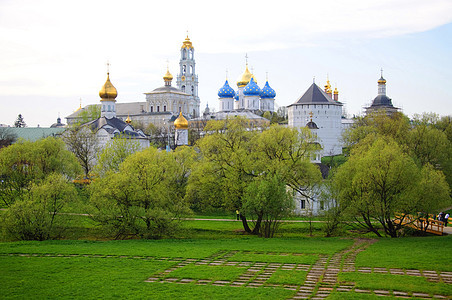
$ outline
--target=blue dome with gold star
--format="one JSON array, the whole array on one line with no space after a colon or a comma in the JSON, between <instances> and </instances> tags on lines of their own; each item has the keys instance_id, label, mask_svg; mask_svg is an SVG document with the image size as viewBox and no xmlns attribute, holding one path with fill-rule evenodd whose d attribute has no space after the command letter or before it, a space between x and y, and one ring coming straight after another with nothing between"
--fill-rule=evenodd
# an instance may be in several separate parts
<instances>
[{"instance_id":1,"label":"blue dome with gold star","mask_svg":"<svg viewBox=\"0 0 452 300\"><path fill-rule=\"evenodd\" d=\"M251 78L250 82L247 84L243 91L243 94L246 96L260 96L261 90L254 80L254 78Z\"/></svg>"},{"instance_id":2,"label":"blue dome with gold star","mask_svg":"<svg viewBox=\"0 0 452 300\"><path fill-rule=\"evenodd\" d=\"M267 98L272 99L270 98L275 98L276 94L275 90L270 87L268 83L268 81L266 81L266 83L264 87L262 88L261 95L260 93L261 98Z\"/></svg>"},{"instance_id":3,"label":"blue dome with gold star","mask_svg":"<svg viewBox=\"0 0 452 300\"><path fill-rule=\"evenodd\" d=\"M234 98L236 93L235 92L230 86L228 83L227 79L223 87L219 89L218 94L219 97L222 98Z\"/></svg>"}]
</instances>

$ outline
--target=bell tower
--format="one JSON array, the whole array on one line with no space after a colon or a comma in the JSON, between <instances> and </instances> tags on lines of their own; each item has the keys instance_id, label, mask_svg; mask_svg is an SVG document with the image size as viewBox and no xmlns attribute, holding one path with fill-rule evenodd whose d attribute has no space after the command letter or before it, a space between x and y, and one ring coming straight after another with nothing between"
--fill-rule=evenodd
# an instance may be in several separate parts
<instances>
[{"instance_id":1,"label":"bell tower","mask_svg":"<svg viewBox=\"0 0 452 300\"><path fill-rule=\"evenodd\" d=\"M198 96L198 76L196 73L195 69L194 48L187 34L187 36L183 43L181 47L180 72L177 76L176 82L177 88L183 92L192 96L194 101L190 106L189 113L192 117L199 117L199 112L200 100Z\"/></svg>"}]
</instances>

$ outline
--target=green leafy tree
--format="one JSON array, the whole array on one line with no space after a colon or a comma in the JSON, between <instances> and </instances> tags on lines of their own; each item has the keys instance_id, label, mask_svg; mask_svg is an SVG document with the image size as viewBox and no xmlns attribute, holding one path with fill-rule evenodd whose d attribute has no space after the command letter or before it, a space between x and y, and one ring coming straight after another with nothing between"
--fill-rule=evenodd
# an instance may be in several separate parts
<instances>
[{"instance_id":1,"label":"green leafy tree","mask_svg":"<svg viewBox=\"0 0 452 300\"><path fill-rule=\"evenodd\" d=\"M97 155L97 164L95 168L95 172L101 177L105 175L108 171L118 172L120 164L129 156L138 151L142 149L140 145L137 141L134 141L125 137L116 137L108 143L104 149Z\"/></svg>"},{"instance_id":2,"label":"green leafy tree","mask_svg":"<svg viewBox=\"0 0 452 300\"><path fill-rule=\"evenodd\" d=\"M437 174L428 166L424 170L417 166L412 158L402 151L401 147L391 138L371 135L353 149L348 161L338 168L337 172L333 178L334 189L338 191L337 200L339 205L345 210L362 226L379 236L381 235L374 223L376 222L382 226L386 234L392 237L396 237L400 235L403 222L407 214L416 214L425 204L434 209L441 209L438 205L450 202L449 190L444 178ZM435 185L440 188L435 200L418 191L420 190L431 191ZM435 183L431 180L422 179L422 176L432 177L439 181Z\"/></svg>"},{"instance_id":3,"label":"green leafy tree","mask_svg":"<svg viewBox=\"0 0 452 300\"><path fill-rule=\"evenodd\" d=\"M138 236L142 238L157 238L173 235L177 227L179 218L188 212L188 206L184 200L184 192L179 189L184 188L181 184L185 179L188 171L183 160L181 153L175 154L171 152L161 151L151 147L141 152L136 153L130 156L120 165L119 172L107 172L105 176L94 181L91 185L91 202L93 206L93 218L102 224L106 230L117 238L122 238L130 236Z\"/></svg>"},{"instance_id":4,"label":"green leafy tree","mask_svg":"<svg viewBox=\"0 0 452 300\"><path fill-rule=\"evenodd\" d=\"M61 174L54 173L47 176L43 183L33 185L26 198L13 204L5 213L3 217L3 228L8 237L19 240L44 240L61 236L62 232L65 228L62 218L58 214L68 202L75 201L76 195L75 187Z\"/></svg>"},{"instance_id":5,"label":"green leafy tree","mask_svg":"<svg viewBox=\"0 0 452 300\"><path fill-rule=\"evenodd\" d=\"M200 152L200 158L193 167L187 190L187 195L197 208L209 206L220 207L230 210L239 210L244 230L249 233L258 234L264 216L257 214L253 229L247 221L247 212L243 210L245 191L250 184L262 177L278 175L288 186L304 195L308 194L308 190L321 180L321 176L317 167L308 160L317 147L308 131L303 131L275 126L263 131L253 130L249 120L239 118L235 118L230 120L212 121L207 124L206 129L207 135L198 141L197 146Z\"/></svg>"},{"instance_id":6,"label":"green leafy tree","mask_svg":"<svg viewBox=\"0 0 452 300\"><path fill-rule=\"evenodd\" d=\"M243 197L246 187L254 178L258 173L254 172L254 163L250 154L253 152L251 140L258 132L251 130L247 130L250 126L249 121L243 118L236 118L218 121L209 121L204 130L209 133L196 143L201 155L201 160L193 166L193 172L189 179L188 195L191 201L203 205L203 204L219 206L228 210L237 210L241 211L243 202ZM249 226L246 215L242 212L241 217L245 232L258 234L259 227L256 227L252 230Z\"/></svg>"},{"instance_id":7,"label":"green leafy tree","mask_svg":"<svg viewBox=\"0 0 452 300\"><path fill-rule=\"evenodd\" d=\"M89 105L81 110L77 117L76 121L74 125L76 126L80 126L81 125L97 119L101 117L101 106L99 105Z\"/></svg>"},{"instance_id":8,"label":"green leafy tree","mask_svg":"<svg viewBox=\"0 0 452 300\"><path fill-rule=\"evenodd\" d=\"M63 141L52 137L49 137L35 142L21 141L0 150L0 199L4 205L9 206L13 204L16 200L24 200L28 198L28 194L33 186L45 180L47 176L54 173L61 174L67 178L74 178L80 173L81 169L74 155L67 150Z\"/></svg>"},{"instance_id":9,"label":"green leafy tree","mask_svg":"<svg viewBox=\"0 0 452 300\"><path fill-rule=\"evenodd\" d=\"M286 188L286 184L278 175L270 175L266 177L258 177L246 188L242 210L247 216L255 216L256 218L261 220L259 235L268 238L273 237L276 231L281 224L280 220L290 215L294 208L294 203L290 193Z\"/></svg>"}]
</instances>

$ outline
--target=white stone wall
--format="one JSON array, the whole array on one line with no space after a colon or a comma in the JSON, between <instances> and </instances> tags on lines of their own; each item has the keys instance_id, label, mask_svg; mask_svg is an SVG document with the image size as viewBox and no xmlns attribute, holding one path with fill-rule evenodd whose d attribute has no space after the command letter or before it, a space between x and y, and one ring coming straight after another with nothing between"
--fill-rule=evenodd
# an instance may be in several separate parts
<instances>
[{"instance_id":1,"label":"white stone wall","mask_svg":"<svg viewBox=\"0 0 452 300\"><path fill-rule=\"evenodd\" d=\"M260 108L260 97L258 96L244 96L244 100L245 108L251 110L259 110Z\"/></svg>"},{"instance_id":2,"label":"white stone wall","mask_svg":"<svg viewBox=\"0 0 452 300\"><path fill-rule=\"evenodd\" d=\"M219 111L230 111L234 110L234 98L219 98Z\"/></svg>"},{"instance_id":3,"label":"white stone wall","mask_svg":"<svg viewBox=\"0 0 452 300\"><path fill-rule=\"evenodd\" d=\"M341 134L342 130L341 120L342 108L340 105L326 104L298 104L288 107L288 123L289 127L294 127L296 128L305 127L310 120L310 111L313 115L312 120L320 128L316 131L318 140L322 147L321 156L325 156L342 154L342 149Z\"/></svg>"}]
</instances>

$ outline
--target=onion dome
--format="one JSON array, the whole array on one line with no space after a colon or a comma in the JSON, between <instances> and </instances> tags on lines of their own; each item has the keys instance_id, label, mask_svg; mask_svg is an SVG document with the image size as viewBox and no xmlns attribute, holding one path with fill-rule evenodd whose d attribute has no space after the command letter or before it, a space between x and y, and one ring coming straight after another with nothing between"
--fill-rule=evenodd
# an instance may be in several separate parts
<instances>
[{"instance_id":1,"label":"onion dome","mask_svg":"<svg viewBox=\"0 0 452 300\"><path fill-rule=\"evenodd\" d=\"M262 88L261 95L260 93L261 98L275 98L276 94L276 93L269 85L267 80L266 83L264 87Z\"/></svg>"},{"instance_id":2,"label":"onion dome","mask_svg":"<svg viewBox=\"0 0 452 300\"><path fill-rule=\"evenodd\" d=\"M249 71L248 66L249 65L246 65L246 69L242 75L237 82L237 86L239 87L243 87L247 85L250 81L250 79L254 77L252 73Z\"/></svg>"},{"instance_id":3,"label":"onion dome","mask_svg":"<svg viewBox=\"0 0 452 300\"><path fill-rule=\"evenodd\" d=\"M237 101L239 101L239 95L238 90L235 94L234 99Z\"/></svg>"},{"instance_id":4,"label":"onion dome","mask_svg":"<svg viewBox=\"0 0 452 300\"><path fill-rule=\"evenodd\" d=\"M181 111L178 117L174 122L174 125L176 129L188 129L188 122L184 116L183 117L182 113Z\"/></svg>"},{"instance_id":5,"label":"onion dome","mask_svg":"<svg viewBox=\"0 0 452 300\"><path fill-rule=\"evenodd\" d=\"M325 91L328 95L329 94L332 92L331 89L331 85L329 80L327 80L327 84L323 87L325 87Z\"/></svg>"},{"instance_id":6,"label":"onion dome","mask_svg":"<svg viewBox=\"0 0 452 300\"><path fill-rule=\"evenodd\" d=\"M193 47L192 43L189 38L188 35L187 36L183 43L181 47L181 49L185 48L186 49L193 49Z\"/></svg>"},{"instance_id":7,"label":"onion dome","mask_svg":"<svg viewBox=\"0 0 452 300\"><path fill-rule=\"evenodd\" d=\"M386 81L383 77L382 75L378 81L378 84L386 84Z\"/></svg>"},{"instance_id":8,"label":"onion dome","mask_svg":"<svg viewBox=\"0 0 452 300\"><path fill-rule=\"evenodd\" d=\"M338 95L339 93L337 89L337 87L335 87L335 89L333 93L334 95Z\"/></svg>"},{"instance_id":9,"label":"onion dome","mask_svg":"<svg viewBox=\"0 0 452 300\"><path fill-rule=\"evenodd\" d=\"M251 78L250 82L247 84L243 91L243 94L246 96L260 96L261 92L261 90L254 80L254 78Z\"/></svg>"},{"instance_id":10,"label":"onion dome","mask_svg":"<svg viewBox=\"0 0 452 300\"><path fill-rule=\"evenodd\" d=\"M127 119L124 121L128 124L132 123L131 122L130 116L128 115Z\"/></svg>"},{"instance_id":11,"label":"onion dome","mask_svg":"<svg viewBox=\"0 0 452 300\"><path fill-rule=\"evenodd\" d=\"M170 74L169 69L167 69L167 71L163 78L165 82L168 81L172 81L173 77L171 73Z\"/></svg>"},{"instance_id":12,"label":"onion dome","mask_svg":"<svg viewBox=\"0 0 452 300\"><path fill-rule=\"evenodd\" d=\"M115 99L117 96L117 91L110 81L109 77L109 73L107 73L107 79L105 83L99 92L99 96L101 97L101 101L115 101Z\"/></svg>"},{"instance_id":13,"label":"onion dome","mask_svg":"<svg viewBox=\"0 0 452 300\"><path fill-rule=\"evenodd\" d=\"M227 80L226 80L224 85L218 92L218 96L221 98L231 98L235 97L235 92L229 85Z\"/></svg>"}]
</instances>

